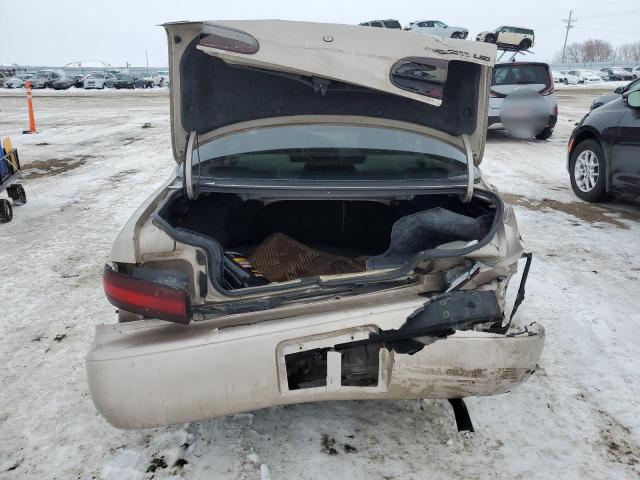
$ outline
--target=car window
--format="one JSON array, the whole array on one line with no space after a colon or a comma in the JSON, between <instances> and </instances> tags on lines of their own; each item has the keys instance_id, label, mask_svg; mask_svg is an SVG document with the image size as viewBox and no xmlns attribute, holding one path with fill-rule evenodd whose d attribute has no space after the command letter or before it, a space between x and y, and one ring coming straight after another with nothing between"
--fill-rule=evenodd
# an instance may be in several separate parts
<instances>
[{"instance_id":1,"label":"car window","mask_svg":"<svg viewBox=\"0 0 640 480\"><path fill-rule=\"evenodd\" d=\"M538 84L542 84L548 87L550 86L550 81L547 67L543 65L529 64L501 64L495 66L493 72L492 85L515 85Z\"/></svg>"},{"instance_id":2,"label":"car window","mask_svg":"<svg viewBox=\"0 0 640 480\"><path fill-rule=\"evenodd\" d=\"M447 28L447 25L442 22L438 21L434 22L435 25L441 28Z\"/></svg>"},{"instance_id":3,"label":"car window","mask_svg":"<svg viewBox=\"0 0 640 480\"><path fill-rule=\"evenodd\" d=\"M382 181L399 180L438 180L464 177L467 173L466 157L463 152L445 143L419 134L393 129L361 126L316 124L269 127L249 130L225 136L206 143L195 150L192 157L194 164L192 171L202 179L240 179L315 180L378 180Z\"/></svg>"},{"instance_id":4,"label":"car window","mask_svg":"<svg viewBox=\"0 0 640 480\"><path fill-rule=\"evenodd\" d=\"M371 22L370 26L375 27L382 27L382 26L381 22Z\"/></svg>"},{"instance_id":5,"label":"car window","mask_svg":"<svg viewBox=\"0 0 640 480\"><path fill-rule=\"evenodd\" d=\"M399 22L395 20L389 20L384 22L387 29L388 28L396 29L400 29L402 28Z\"/></svg>"},{"instance_id":6,"label":"car window","mask_svg":"<svg viewBox=\"0 0 640 480\"><path fill-rule=\"evenodd\" d=\"M433 98L442 99L444 85L446 81L448 68L448 62L434 59L409 58L397 62L392 68L390 75L391 81L395 86L404 90L410 91Z\"/></svg>"},{"instance_id":7,"label":"car window","mask_svg":"<svg viewBox=\"0 0 640 480\"><path fill-rule=\"evenodd\" d=\"M624 86L623 92L632 92L640 90L640 78L635 80L629 84L625 87Z\"/></svg>"}]
</instances>

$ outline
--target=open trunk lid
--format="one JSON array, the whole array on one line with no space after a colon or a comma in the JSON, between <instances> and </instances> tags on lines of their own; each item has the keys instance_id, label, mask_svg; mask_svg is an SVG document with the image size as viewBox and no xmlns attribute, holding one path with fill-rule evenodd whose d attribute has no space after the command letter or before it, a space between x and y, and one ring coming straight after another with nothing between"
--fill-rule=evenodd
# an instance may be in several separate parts
<instances>
[{"instance_id":1,"label":"open trunk lid","mask_svg":"<svg viewBox=\"0 0 640 480\"><path fill-rule=\"evenodd\" d=\"M311 116L354 116L412 125L467 152L477 166L481 161L484 147L491 68L495 60L495 45L427 36L399 30L365 28L358 26L272 20L251 21L179 22L164 25L168 34L171 95L172 136L174 158L179 164L185 160L190 133L202 135L225 127L226 132L245 122L282 117Z\"/></svg>"}]
</instances>

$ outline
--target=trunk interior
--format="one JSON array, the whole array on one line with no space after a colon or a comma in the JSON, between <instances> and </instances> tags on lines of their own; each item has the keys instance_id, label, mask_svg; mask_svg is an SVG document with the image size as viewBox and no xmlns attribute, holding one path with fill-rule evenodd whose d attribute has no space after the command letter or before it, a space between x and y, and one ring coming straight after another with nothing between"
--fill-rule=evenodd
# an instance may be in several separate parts
<instances>
[{"instance_id":1,"label":"trunk interior","mask_svg":"<svg viewBox=\"0 0 640 480\"><path fill-rule=\"evenodd\" d=\"M407 200L299 200L291 199L274 201L246 200L235 194L204 193L196 200L190 201L181 196L175 197L161 209L160 214L173 228L188 230L215 240L224 253L220 277L222 286L227 289L236 289L323 275L347 274L402 266L417 253L432 249L462 249L482 241L491 231L497 208L488 201L475 198L471 203L463 204L457 195L434 194L414 196Z\"/></svg>"}]
</instances>

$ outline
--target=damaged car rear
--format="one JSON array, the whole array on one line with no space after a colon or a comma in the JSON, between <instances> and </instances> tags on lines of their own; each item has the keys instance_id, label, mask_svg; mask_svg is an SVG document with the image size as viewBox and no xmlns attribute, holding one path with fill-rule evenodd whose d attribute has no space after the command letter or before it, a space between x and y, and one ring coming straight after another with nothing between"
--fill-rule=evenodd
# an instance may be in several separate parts
<instances>
[{"instance_id":1,"label":"damaged car rear","mask_svg":"<svg viewBox=\"0 0 640 480\"><path fill-rule=\"evenodd\" d=\"M142 204L119 234L103 276L106 297L118 308L117 323L98 326L86 363L93 404L109 423L120 428L143 428L204 419L277 405L326 400L439 398L453 400L454 409L463 397L508 392L534 372L544 344L544 329L535 323L516 329L510 322L522 298L531 255L524 254L513 211L479 175L487 124L488 93L496 46L353 26L281 21L178 22L165 25L169 44L173 154L178 165L172 177ZM504 305L507 287L521 260L525 267L513 307Z\"/></svg>"}]
</instances>

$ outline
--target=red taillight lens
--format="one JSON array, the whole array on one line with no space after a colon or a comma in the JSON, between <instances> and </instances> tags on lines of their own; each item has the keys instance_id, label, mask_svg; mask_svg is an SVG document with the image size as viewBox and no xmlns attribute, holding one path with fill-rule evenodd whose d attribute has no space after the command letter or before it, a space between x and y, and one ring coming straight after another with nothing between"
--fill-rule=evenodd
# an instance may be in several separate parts
<instances>
[{"instance_id":1,"label":"red taillight lens","mask_svg":"<svg viewBox=\"0 0 640 480\"><path fill-rule=\"evenodd\" d=\"M499 93L494 91L495 90L490 90L490 97L495 98L502 98L506 96L504 95Z\"/></svg>"},{"instance_id":2,"label":"red taillight lens","mask_svg":"<svg viewBox=\"0 0 640 480\"><path fill-rule=\"evenodd\" d=\"M130 312L140 314L146 317L160 319L183 324L188 324L190 320L189 315L189 300L186 292L176 289L115 272L112 268L106 265L103 276L103 285L106 296L110 303L117 307Z\"/></svg>"},{"instance_id":3,"label":"red taillight lens","mask_svg":"<svg viewBox=\"0 0 640 480\"><path fill-rule=\"evenodd\" d=\"M553 76L551 70L548 70L549 83L549 87L548 87L541 91L540 92L541 95L549 95L553 93L554 93L554 81Z\"/></svg>"}]
</instances>

